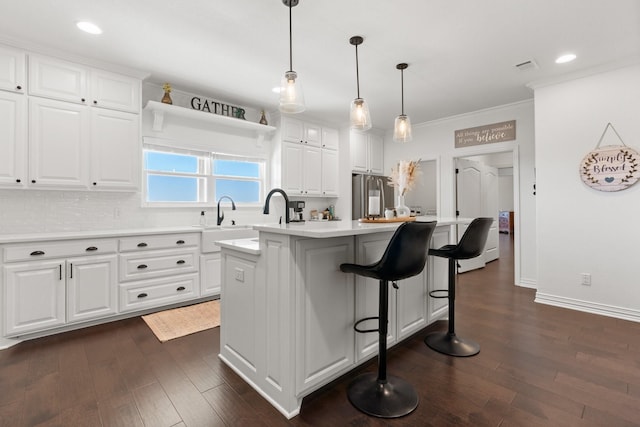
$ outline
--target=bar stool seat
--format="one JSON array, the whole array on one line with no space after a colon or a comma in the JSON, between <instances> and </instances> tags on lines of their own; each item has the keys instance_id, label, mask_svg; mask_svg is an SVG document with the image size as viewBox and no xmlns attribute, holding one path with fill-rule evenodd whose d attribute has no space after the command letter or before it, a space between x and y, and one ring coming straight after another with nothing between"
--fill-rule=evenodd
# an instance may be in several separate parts
<instances>
[{"instance_id":1,"label":"bar stool seat","mask_svg":"<svg viewBox=\"0 0 640 427\"><path fill-rule=\"evenodd\" d=\"M397 418L411 413L418 406L418 396L413 386L403 379L386 374L388 318L388 284L390 280L397 289L396 281L417 275L423 270L426 262L430 241L436 226L435 222L406 222L399 226L392 237L381 259L376 263L365 265L346 263L340 265L341 271L377 279L379 283L379 298L378 317L363 318L354 324L355 332L379 332L378 373L366 373L359 376L349 385L347 393L350 401L357 409L369 415L384 418ZM358 329L360 322L378 318L378 328L366 330Z\"/></svg>"},{"instance_id":2,"label":"bar stool seat","mask_svg":"<svg viewBox=\"0 0 640 427\"><path fill-rule=\"evenodd\" d=\"M446 245L438 249L429 249L429 255L440 257L448 259L448 289L430 291L429 295L434 298L448 298L449 310L448 330L429 334L425 339L427 346L441 353L453 356L463 357L477 355L480 350L479 344L472 340L459 338L455 332L455 296L457 265L457 260L474 258L480 255L484 250L489 230L494 218L476 218L469 225L458 244L454 245Z\"/></svg>"}]
</instances>

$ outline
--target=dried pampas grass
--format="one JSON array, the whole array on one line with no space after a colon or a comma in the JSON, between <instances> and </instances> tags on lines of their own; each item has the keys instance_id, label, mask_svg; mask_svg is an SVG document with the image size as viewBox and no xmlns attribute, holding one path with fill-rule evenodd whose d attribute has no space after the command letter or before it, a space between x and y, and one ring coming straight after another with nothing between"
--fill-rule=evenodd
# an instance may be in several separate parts
<instances>
[{"instance_id":1,"label":"dried pampas grass","mask_svg":"<svg viewBox=\"0 0 640 427\"><path fill-rule=\"evenodd\" d=\"M400 161L396 168L392 168L391 174L388 179L389 180L388 185L397 188L400 195L404 196L407 192L415 186L417 179L421 172L419 166L420 159L416 161Z\"/></svg>"}]
</instances>

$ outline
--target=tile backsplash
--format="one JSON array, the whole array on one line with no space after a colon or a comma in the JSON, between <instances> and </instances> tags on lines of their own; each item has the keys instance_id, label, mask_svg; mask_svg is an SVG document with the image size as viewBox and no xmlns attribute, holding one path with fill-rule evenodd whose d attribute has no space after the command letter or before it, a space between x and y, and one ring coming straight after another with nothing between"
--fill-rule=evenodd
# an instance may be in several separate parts
<instances>
[{"instance_id":1,"label":"tile backsplash","mask_svg":"<svg viewBox=\"0 0 640 427\"><path fill-rule=\"evenodd\" d=\"M160 227L183 226L198 224L201 208L141 208L139 193L58 191L26 190L0 190L0 234L11 234L105 230ZM269 222L276 220L274 215L264 216L261 208L239 208L236 212L225 206L225 217L224 224L231 224L232 218L239 224L249 224ZM208 224L215 225L216 220L216 207L205 208Z\"/></svg>"}]
</instances>

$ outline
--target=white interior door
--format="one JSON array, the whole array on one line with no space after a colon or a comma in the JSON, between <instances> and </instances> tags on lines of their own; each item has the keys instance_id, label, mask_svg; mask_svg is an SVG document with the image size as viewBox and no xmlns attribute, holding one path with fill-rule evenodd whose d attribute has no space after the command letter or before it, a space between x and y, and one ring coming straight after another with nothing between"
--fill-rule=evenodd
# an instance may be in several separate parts
<instances>
[{"instance_id":1,"label":"white interior door","mask_svg":"<svg viewBox=\"0 0 640 427\"><path fill-rule=\"evenodd\" d=\"M456 196L457 210L460 217L470 218L483 217L492 217L494 221L490 229L485 249L482 255L472 259L459 261L459 273L483 267L488 262L497 259L499 254L498 245L498 174L497 169L480 162L467 159L456 159ZM466 230L467 225L458 225L458 238L462 236Z\"/></svg>"}]
</instances>

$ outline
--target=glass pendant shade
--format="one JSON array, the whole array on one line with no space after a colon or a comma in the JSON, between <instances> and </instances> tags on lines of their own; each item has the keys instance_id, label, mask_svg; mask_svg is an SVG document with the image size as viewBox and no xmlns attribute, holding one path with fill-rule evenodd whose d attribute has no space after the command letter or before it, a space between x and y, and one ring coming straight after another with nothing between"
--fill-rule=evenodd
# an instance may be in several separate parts
<instances>
[{"instance_id":1,"label":"glass pendant shade","mask_svg":"<svg viewBox=\"0 0 640 427\"><path fill-rule=\"evenodd\" d=\"M305 105L303 92L299 77L295 71L287 71L282 78L280 88L280 94L279 111L286 113L299 113L305 111Z\"/></svg>"},{"instance_id":2,"label":"glass pendant shade","mask_svg":"<svg viewBox=\"0 0 640 427\"><path fill-rule=\"evenodd\" d=\"M408 142L412 140L412 129L410 119L407 115L403 114L397 116L395 120L394 129L393 140L396 142Z\"/></svg>"},{"instance_id":3,"label":"glass pendant shade","mask_svg":"<svg viewBox=\"0 0 640 427\"><path fill-rule=\"evenodd\" d=\"M356 98L351 102L350 114L350 118L351 128L364 131L371 129L372 125L368 106L365 100L361 98Z\"/></svg>"}]
</instances>

